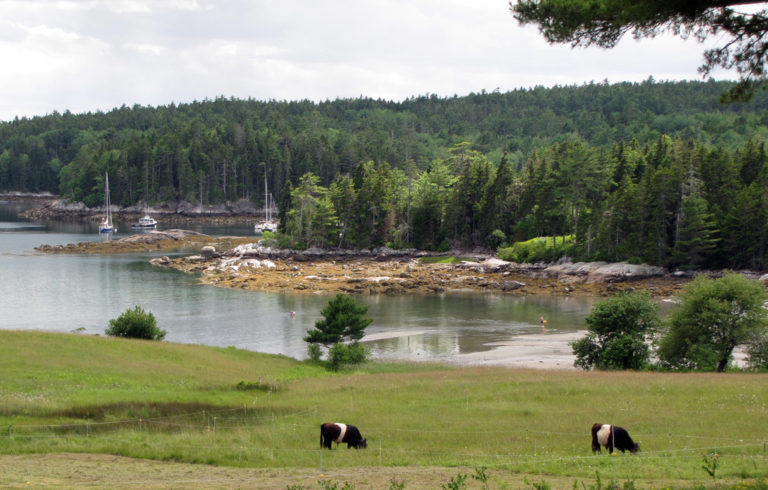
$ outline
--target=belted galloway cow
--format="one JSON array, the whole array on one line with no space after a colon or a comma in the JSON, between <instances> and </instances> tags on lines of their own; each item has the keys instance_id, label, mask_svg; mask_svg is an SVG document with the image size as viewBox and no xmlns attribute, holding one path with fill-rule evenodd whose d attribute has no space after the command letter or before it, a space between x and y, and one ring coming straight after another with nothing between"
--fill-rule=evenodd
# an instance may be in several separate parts
<instances>
[{"instance_id":1,"label":"belted galloway cow","mask_svg":"<svg viewBox=\"0 0 768 490\"><path fill-rule=\"evenodd\" d=\"M356 449L367 447L367 440L362 438L362 435L356 426L342 423L325 423L321 425L320 440L321 447L332 449L332 443L347 443L348 448L353 447Z\"/></svg>"},{"instance_id":2,"label":"belted galloway cow","mask_svg":"<svg viewBox=\"0 0 768 490\"><path fill-rule=\"evenodd\" d=\"M635 443L624 428L607 424L601 424L597 423L592 426L591 432L592 434L592 450L597 453L601 453L601 445L610 451L608 452L613 454L614 448L619 450L623 453L627 450L634 453L640 450L639 444Z\"/></svg>"}]
</instances>

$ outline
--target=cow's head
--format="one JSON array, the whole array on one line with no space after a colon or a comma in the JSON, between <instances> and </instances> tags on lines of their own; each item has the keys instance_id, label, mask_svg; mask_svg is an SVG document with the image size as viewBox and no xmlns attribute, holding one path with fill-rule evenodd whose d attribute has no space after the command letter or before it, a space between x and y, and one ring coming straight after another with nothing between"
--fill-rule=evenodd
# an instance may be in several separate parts
<instances>
[{"instance_id":1,"label":"cow's head","mask_svg":"<svg viewBox=\"0 0 768 490\"><path fill-rule=\"evenodd\" d=\"M367 439L362 439L358 444L357 448L367 448Z\"/></svg>"}]
</instances>

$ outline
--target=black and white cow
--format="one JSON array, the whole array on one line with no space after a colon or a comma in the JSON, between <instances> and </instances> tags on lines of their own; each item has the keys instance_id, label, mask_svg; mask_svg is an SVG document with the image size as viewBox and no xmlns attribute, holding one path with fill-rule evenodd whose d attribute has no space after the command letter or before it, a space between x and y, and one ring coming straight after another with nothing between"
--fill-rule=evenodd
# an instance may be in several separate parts
<instances>
[{"instance_id":1,"label":"black and white cow","mask_svg":"<svg viewBox=\"0 0 768 490\"><path fill-rule=\"evenodd\" d=\"M325 423L321 425L320 440L321 447L332 449L332 443L347 443L348 448L353 447L356 449L367 447L367 440L362 438L362 435L356 426L342 423Z\"/></svg>"},{"instance_id":2,"label":"black and white cow","mask_svg":"<svg viewBox=\"0 0 768 490\"><path fill-rule=\"evenodd\" d=\"M592 450L597 453L601 453L601 445L607 449L609 453L613 453L614 448L619 450L623 453L627 450L634 453L640 450L639 444L635 443L624 428L612 425L595 423L592 427L591 431L592 435Z\"/></svg>"}]
</instances>

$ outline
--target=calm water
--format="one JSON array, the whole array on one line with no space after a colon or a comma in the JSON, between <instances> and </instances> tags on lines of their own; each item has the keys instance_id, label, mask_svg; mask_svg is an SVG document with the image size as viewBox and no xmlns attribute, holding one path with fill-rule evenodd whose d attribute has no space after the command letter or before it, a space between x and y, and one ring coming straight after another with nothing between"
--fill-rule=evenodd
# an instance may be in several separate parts
<instances>
[{"instance_id":1,"label":"calm water","mask_svg":"<svg viewBox=\"0 0 768 490\"><path fill-rule=\"evenodd\" d=\"M40 255L32 249L41 244L63 244L104 239L97 234L96 223L30 223L17 216L28 205L0 202L0 328L69 331L79 329L88 334L103 334L110 320L136 304L154 314L168 341L219 346L233 346L256 351L283 354L297 358L305 358L306 348L301 336L320 318L319 312L329 300L329 296L276 294L223 289L199 285L192 276L151 266L148 261L157 253L106 256ZM546 315L550 333L584 329L583 321L595 300L589 298L548 298L464 293L435 295L359 297L367 305L373 322L366 332L383 338L368 343L375 357L397 359L441 359L455 354L488 350L487 343L505 340L523 334L539 332L538 316ZM253 235L252 225L189 227L213 235ZM117 223L120 230L130 230L126 223ZM296 311L296 318L290 318L289 311Z\"/></svg>"}]
</instances>

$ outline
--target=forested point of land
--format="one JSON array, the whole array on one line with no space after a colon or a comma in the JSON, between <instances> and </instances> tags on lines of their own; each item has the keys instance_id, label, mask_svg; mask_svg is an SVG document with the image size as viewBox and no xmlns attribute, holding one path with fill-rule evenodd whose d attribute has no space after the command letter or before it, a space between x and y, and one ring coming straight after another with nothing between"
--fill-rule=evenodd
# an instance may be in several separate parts
<instances>
[{"instance_id":1,"label":"forested point of land","mask_svg":"<svg viewBox=\"0 0 768 490\"><path fill-rule=\"evenodd\" d=\"M502 247L538 236L560 237L561 252L582 260L632 261L682 268L765 268L768 233L768 178L765 143L768 138L768 94L760 91L749 104L719 104L719 96L733 85L727 82L659 82L649 79L641 83L599 83L442 97L427 94L398 102L360 98L320 102L239 100L226 98L158 107L124 106L105 113L58 113L0 123L0 190L56 193L92 207L104 202L104 176L108 171L112 203L122 206L184 201L209 205L246 199L263 207L265 180L280 207L282 240L292 246L373 247L383 245L426 249Z\"/></svg>"}]
</instances>

